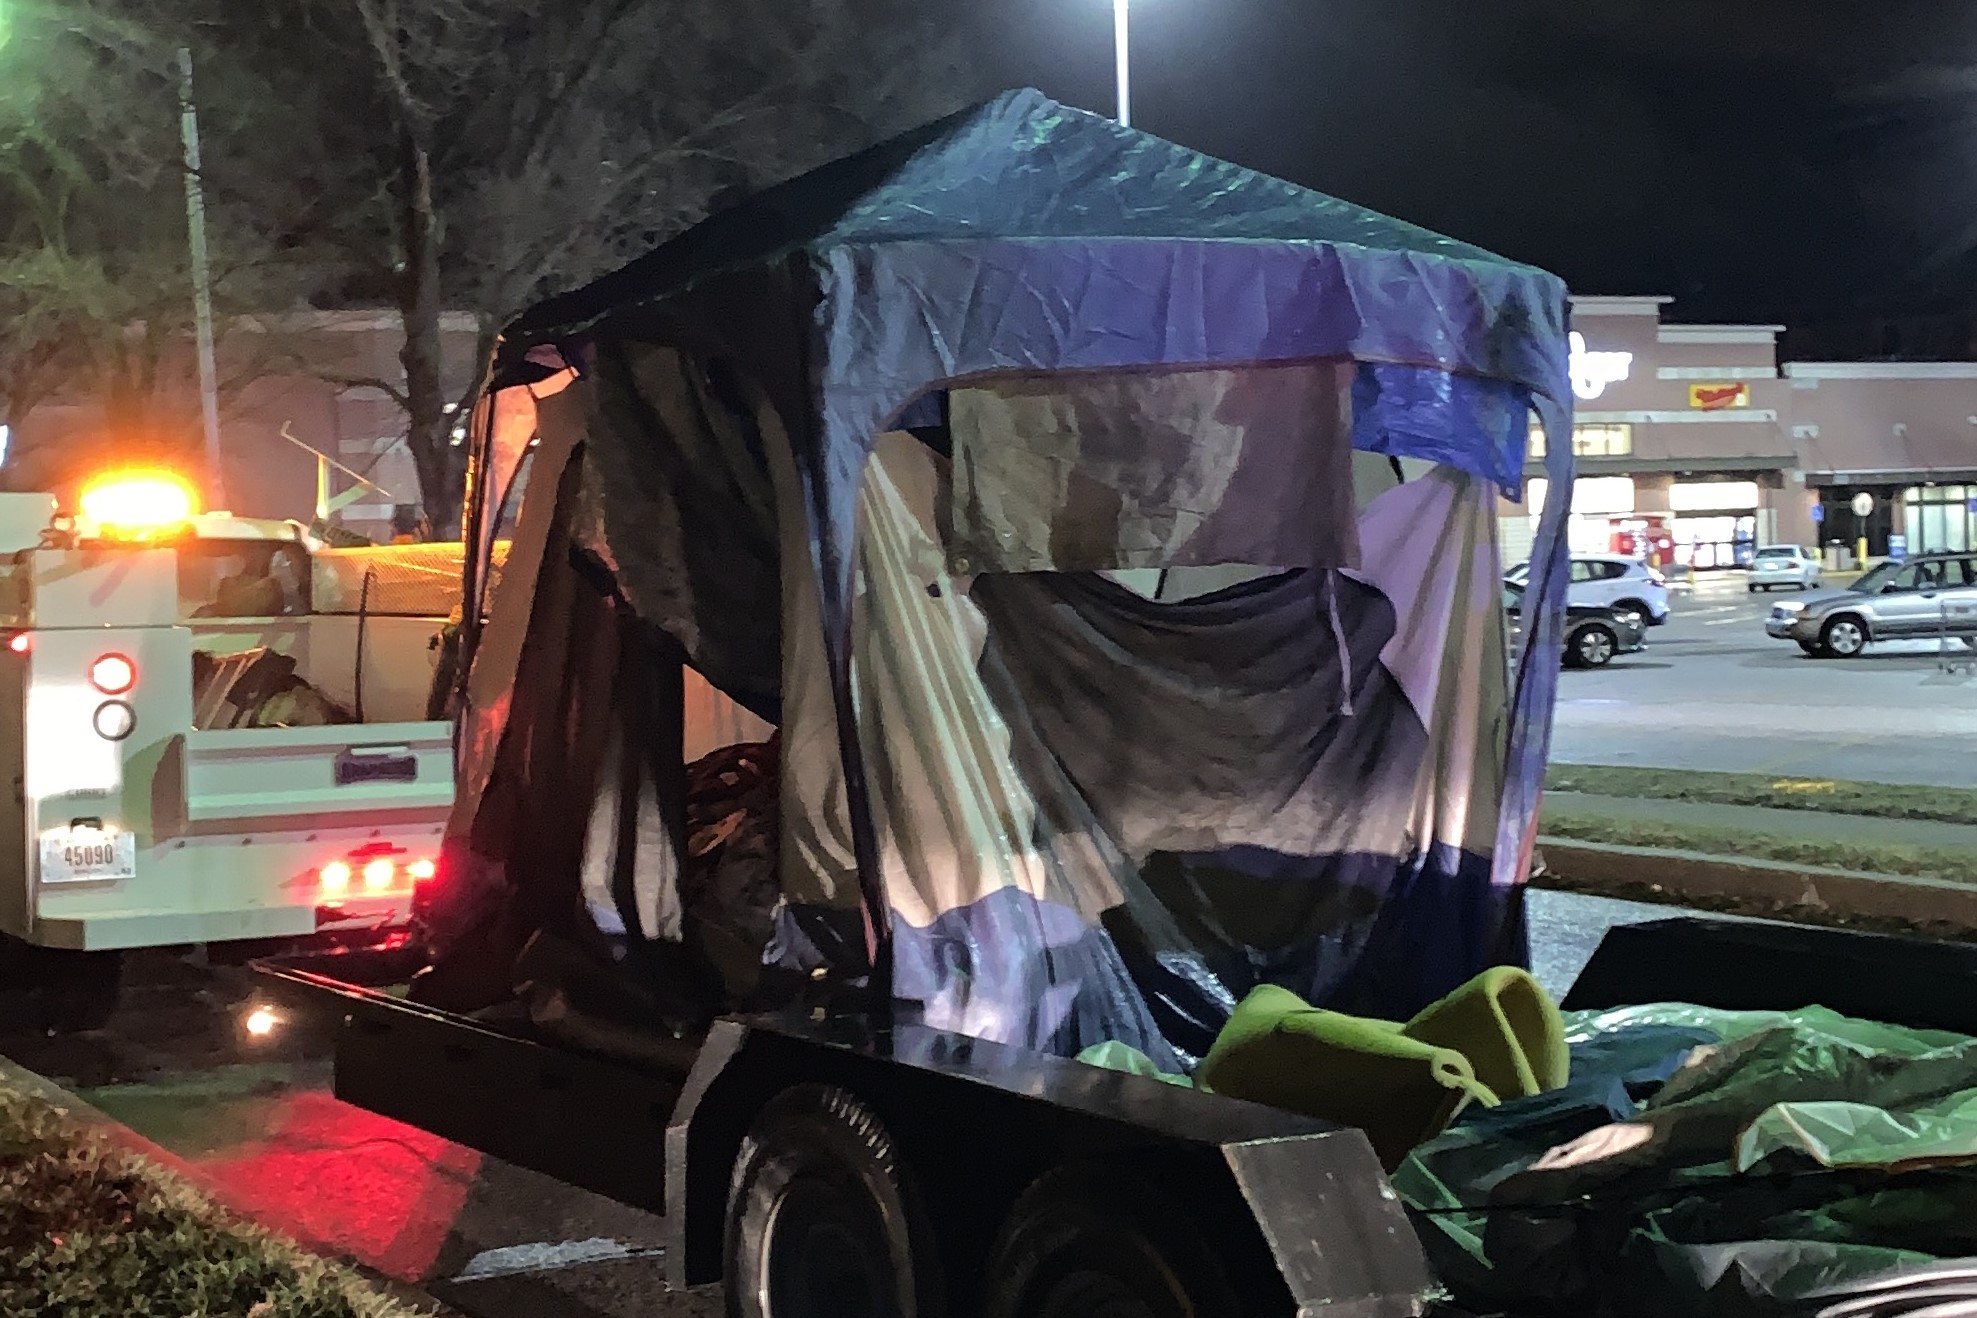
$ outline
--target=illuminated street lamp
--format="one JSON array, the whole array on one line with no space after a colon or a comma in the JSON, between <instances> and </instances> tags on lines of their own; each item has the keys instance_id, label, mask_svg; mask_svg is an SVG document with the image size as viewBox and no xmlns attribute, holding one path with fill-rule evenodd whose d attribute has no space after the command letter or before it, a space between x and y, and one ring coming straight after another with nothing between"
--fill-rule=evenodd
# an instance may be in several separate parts
<instances>
[{"instance_id":1,"label":"illuminated street lamp","mask_svg":"<svg viewBox=\"0 0 1977 1318\"><path fill-rule=\"evenodd\" d=\"M1130 77L1129 0L1113 0L1115 48L1116 97L1117 119L1122 126L1130 126Z\"/></svg>"}]
</instances>

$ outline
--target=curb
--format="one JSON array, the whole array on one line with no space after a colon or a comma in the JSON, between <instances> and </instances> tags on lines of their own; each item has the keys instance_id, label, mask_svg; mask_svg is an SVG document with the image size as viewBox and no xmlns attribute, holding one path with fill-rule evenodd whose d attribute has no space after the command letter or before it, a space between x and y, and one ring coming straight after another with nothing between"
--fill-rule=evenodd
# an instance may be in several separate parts
<instances>
[{"instance_id":1,"label":"curb","mask_svg":"<svg viewBox=\"0 0 1977 1318\"><path fill-rule=\"evenodd\" d=\"M1950 933L1977 933L1977 885L1918 877L1892 876L1698 852L1606 844L1539 835L1545 871L1532 881L1538 886L1657 901L1730 908L1737 911L1819 923L1889 923Z\"/></svg>"},{"instance_id":2,"label":"curb","mask_svg":"<svg viewBox=\"0 0 1977 1318\"><path fill-rule=\"evenodd\" d=\"M24 1069L5 1056L0 1056L0 1082L50 1107L94 1137L124 1153L151 1163L205 1196L227 1217L253 1224L293 1242L298 1248L350 1271L375 1290L400 1303L423 1311L435 1318L462 1318L461 1314L413 1285L389 1277L354 1261L324 1251L308 1242L237 1209L230 1201L224 1189L203 1172L39 1074Z\"/></svg>"}]
</instances>

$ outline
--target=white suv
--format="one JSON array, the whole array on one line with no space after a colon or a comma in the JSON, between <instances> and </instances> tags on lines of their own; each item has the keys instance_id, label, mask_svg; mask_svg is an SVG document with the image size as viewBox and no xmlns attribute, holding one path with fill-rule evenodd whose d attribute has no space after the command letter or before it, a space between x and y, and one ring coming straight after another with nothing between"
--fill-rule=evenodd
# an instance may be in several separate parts
<instances>
[{"instance_id":1,"label":"white suv","mask_svg":"<svg viewBox=\"0 0 1977 1318\"><path fill-rule=\"evenodd\" d=\"M1639 560L1617 554L1576 554L1571 558L1568 604L1593 605L1637 611L1654 627L1666 623L1669 616L1669 596L1665 577ZM1521 588L1527 583L1528 563L1515 566L1505 576L1506 581Z\"/></svg>"}]
</instances>

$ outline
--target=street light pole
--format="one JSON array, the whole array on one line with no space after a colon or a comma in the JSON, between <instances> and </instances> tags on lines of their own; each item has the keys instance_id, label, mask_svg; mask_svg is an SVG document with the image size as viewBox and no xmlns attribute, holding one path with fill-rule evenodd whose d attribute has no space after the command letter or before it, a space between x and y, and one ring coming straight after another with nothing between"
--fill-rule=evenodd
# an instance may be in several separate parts
<instances>
[{"instance_id":1,"label":"street light pole","mask_svg":"<svg viewBox=\"0 0 1977 1318\"><path fill-rule=\"evenodd\" d=\"M1113 0L1114 22L1117 121L1123 126L1130 126L1130 75L1129 0Z\"/></svg>"},{"instance_id":2,"label":"street light pole","mask_svg":"<svg viewBox=\"0 0 1977 1318\"><path fill-rule=\"evenodd\" d=\"M210 506L223 507L225 498L221 453L211 289L201 176L201 158L193 90L193 65L189 48L180 47L177 54L180 77L180 100L186 200L205 452Z\"/></svg>"}]
</instances>

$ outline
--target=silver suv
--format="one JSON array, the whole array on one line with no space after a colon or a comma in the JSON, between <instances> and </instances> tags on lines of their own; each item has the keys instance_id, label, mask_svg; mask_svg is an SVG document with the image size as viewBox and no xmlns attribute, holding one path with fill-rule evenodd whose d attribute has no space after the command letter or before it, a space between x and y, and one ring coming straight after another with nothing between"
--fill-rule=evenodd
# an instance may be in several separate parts
<instances>
[{"instance_id":1,"label":"silver suv","mask_svg":"<svg viewBox=\"0 0 1977 1318\"><path fill-rule=\"evenodd\" d=\"M1774 604L1765 625L1768 636L1795 641L1807 654L1853 658L1873 641L1934 638L1943 635L1946 615L1951 615L1950 630L1960 635L1970 630L1966 619L1977 606L1977 554L1940 553L1881 563L1846 588L1814 592L1796 600Z\"/></svg>"}]
</instances>

